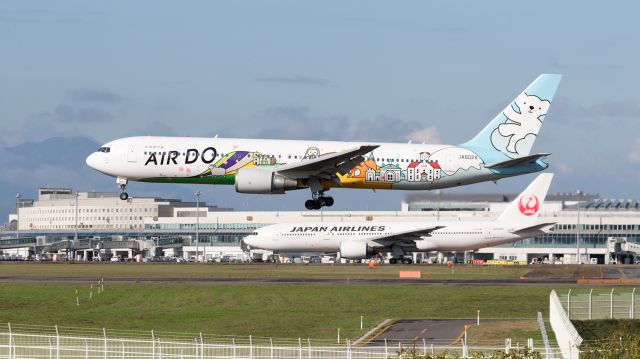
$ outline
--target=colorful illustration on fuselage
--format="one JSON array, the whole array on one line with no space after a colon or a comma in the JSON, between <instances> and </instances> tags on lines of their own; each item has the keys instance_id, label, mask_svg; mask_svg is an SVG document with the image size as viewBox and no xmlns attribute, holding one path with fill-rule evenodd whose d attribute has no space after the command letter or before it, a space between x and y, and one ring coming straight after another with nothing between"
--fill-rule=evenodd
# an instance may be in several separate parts
<instances>
[{"instance_id":1,"label":"colorful illustration on fuselage","mask_svg":"<svg viewBox=\"0 0 640 359\"><path fill-rule=\"evenodd\" d=\"M425 151L419 153L419 158L409 159L385 158L376 157L374 153L370 153L365 161L356 166L343 176L338 176L341 184L351 187L356 187L388 189L402 183L426 184L435 182L454 175L459 171L465 171L473 168L480 170L483 162L478 155L469 150L457 147L449 147L435 151L433 154ZM204 178L215 178L217 182L233 182L237 170L245 168L262 167L277 167L286 163L278 162L277 155L246 151L234 151L224 155L197 177ZM309 147L302 156L294 156L294 158L313 159L323 155L317 147Z\"/></svg>"}]
</instances>

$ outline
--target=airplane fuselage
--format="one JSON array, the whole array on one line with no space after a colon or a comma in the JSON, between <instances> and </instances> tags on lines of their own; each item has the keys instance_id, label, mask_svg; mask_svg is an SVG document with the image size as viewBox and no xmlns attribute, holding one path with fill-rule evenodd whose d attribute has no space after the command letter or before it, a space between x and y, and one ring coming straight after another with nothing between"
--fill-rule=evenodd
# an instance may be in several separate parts
<instances>
[{"instance_id":1,"label":"airplane fuselage","mask_svg":"<svg viewBox=\"0 0 640 359\"><path fill-rule=\"evenodd\" d=\"M300 162L363 145L355 142L279 140L174 137L157 137L150 136L124 138L107 143L98 151L89 156L87 163L97 170L108 175L129 180L148 182L215 184L234 185L236 172L240 169L258 168L275 169L286 164ZM338 187L353 188L381 189L422 190L445 188L486 181L494 181L502 178L539 171L546 168L547 164L540 160L533 163L511 168L507 171L485 168L485 164L509 159L494 152L482 153L478 149L444 145L383 143L373 151L365 155L366 159L335 180L323 180L322 186L326 188ZM299 189L309 186L303 181L299 181Z\"/></svg>"},{"instance_id":2,"label":"airplane fuselage","mask_svg":"<svg viewBox=\"0 0 640 359\"><path fill-rule=\"evenodd\" d=\"M340 251L341 243L349 241L364 242L374 251L385 249L398 245L406 251L455 251L474 250L524 238L519 235L512 233L513 229L504 224L497 222L383 222L350 223L340 222L289 224L275 225L259 229L251 235L247 236L244 241L253 248L265 249L277 252L313 252L334 253ZM396 239L392 241L383 238L373 240L371 238L390 237L396 234L431 226L443 227L432 232L428 235L416 240L408 238L406 242Z\"/></svg>"}]
</instances>

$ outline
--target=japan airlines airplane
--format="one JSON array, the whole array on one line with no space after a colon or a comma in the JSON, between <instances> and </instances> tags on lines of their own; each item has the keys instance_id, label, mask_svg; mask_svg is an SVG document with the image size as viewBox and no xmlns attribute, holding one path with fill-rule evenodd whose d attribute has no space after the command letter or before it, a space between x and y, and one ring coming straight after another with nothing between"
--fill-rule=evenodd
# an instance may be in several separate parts
<instances>
[{"instance_id":1,"label":"japan airlines airplane","mask_svg":"<svg viewBox=\"0 0 640 359\"><path fill-rule=\"evenodd\" d=\"M252 249L263 249L275 252L300 252L333 253L340 252L341 258L354 259L363 259L378 253L392 253L391 264L401 260L406 263L410 263L409 259L404 257L407 252L452 251L476 250L482 248L515 241L545 233L546 229L556 223L537 223L539 212L554 174L544 173L539 175L501 214L495 221L471 222L447 222L443 221L431 222L325 222L278 224L260 228L243 240Z\"/></svg>"},{"instance_id":2,"label":"japan airlines airplane","mask_svg":"<svg viewBox=\"0 0 640 359\"><path fill-rule=\"evenodd\" d=\"M235 185L236 192L258 194L281 194L291 190L306 188L311 190L312 198L305 203L306 209L317 209L334 204L333 197L324 197L327 190L338 187L349 188L416 190L427 190L452 187L486 181L496 181L503 178L536 172L549 167L543 160L549 153L529 154L542 125L560 81L561 75L542 74L471 140L459 146L420 144L343 142L310 140L306 141L254 139L170 137L129 137L108 142L86 158L86 163L98 171L114 177L122 190L121 199L127 200L126 187L129 181Z\"/></svg>"}]
</instances>

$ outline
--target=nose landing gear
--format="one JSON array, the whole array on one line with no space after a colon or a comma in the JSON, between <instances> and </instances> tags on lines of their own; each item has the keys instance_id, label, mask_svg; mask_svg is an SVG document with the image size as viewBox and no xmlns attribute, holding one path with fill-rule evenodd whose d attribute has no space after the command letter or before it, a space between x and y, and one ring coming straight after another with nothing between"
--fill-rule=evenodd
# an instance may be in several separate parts
<instances>
[{"instance_id":1,"label":"nose landing gear","mask_svg":"<svg viewBox=\"0 0 640 359\"><path fill-rule=\"evenodd\" d=\"M126 201L129 197L128 193L126 191L126 187L128 183L128 180L125 178L118 177L116 180L116 182L121 190L119 197L121 200Z\"/></svg>"}]
</instances>

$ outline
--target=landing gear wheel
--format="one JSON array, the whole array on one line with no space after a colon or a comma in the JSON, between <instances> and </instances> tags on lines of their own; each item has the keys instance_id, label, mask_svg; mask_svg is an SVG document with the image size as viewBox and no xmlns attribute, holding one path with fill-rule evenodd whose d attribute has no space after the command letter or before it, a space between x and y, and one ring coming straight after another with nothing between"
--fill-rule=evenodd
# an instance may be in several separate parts
<instances>
[{"instance_id":1,"label":"landing gear wheel","mask_svg":"<svg viewBox=\"0 0 640 359\"><path fill-rule=\"evenodd\" d=\"M402 263L405 264L412 264L413 262L412 258L411 258L406 257L402 259Z\"/></svg>"},{"instance_id":2,"label":"landing gear wheel","mask_svg":"<svg viewBox=\"0 0 640 359\"><path fill-rule=\"evenodd\" d=\"M307 200L305 203L305 208L309 210L317 209L316 208L316 201L312 200Z\"/></svg>"},{"instance_id":3,"label":"landing gear wheel","mask_svg":"<svg viewBox=\"0 0 640 359\"><path fill-rule=\"evenodd\" d=\"M120 199L124 201L128 199L129 197L128 193L124 192L122 192L119 196Z\"/></svg>"},{"instance_id":4,"label":"landing gear wheel","mask_svg":"<svg viewBox=\"0 0 640 359\"><path fill-rule=\"evenodd\" d=\"M319 197L316 202L319 208L326 206L327 206L327 198L325 197Z\"/></svg>"},{"instance_id":5,"label":"landing gear wheel","mask_svg":"<svg viewBox=\"0 0 640 359\"><path fill-rule=\"evenodd\" d=\"M333 206L334 202L334 199L331 197L324 197L325 199L325 204L328 208L329 207Z\"/></svg>"}]
</instances>

